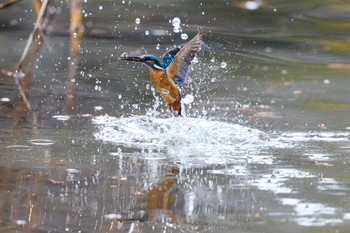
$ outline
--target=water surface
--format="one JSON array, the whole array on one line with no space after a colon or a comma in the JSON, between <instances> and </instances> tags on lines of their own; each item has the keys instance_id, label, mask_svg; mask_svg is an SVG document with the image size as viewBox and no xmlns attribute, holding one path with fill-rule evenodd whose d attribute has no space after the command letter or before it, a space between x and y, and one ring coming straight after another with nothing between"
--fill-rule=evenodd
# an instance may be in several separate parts
<instances>
[{"instance_id":1,"label":"water surface","mask_svg":"<svg viewBox=\"0 0 350 233\"><path fill-rule=\"evenodd\" d=\"M29 1L2 10L0 18L1 31L0 36L0 54L2 73L0 77L0 144L1 148L0 229L5 232L256 232L348 232L350 225L349 145L350 131L349 119L350 109L349 85L348 3L335 1L194 1L190 3L179 1L120 1L88 1L84 3L85 32L77 64L72 75L72 55L69 50L68 17L68 3L57 2L57 14L47 28L47 38L53 49L51 53L44 43L38 55L27 68L28 80L32 81L29 98L34 111L26 112L13 80L6 75L19 60L34 21ZM192 38L199 29L203 32L204 43L189 73L188 81L181 89L184 101L185 117L173 117L149 81L147 69L142 65L117 60L122 52L133 54L151 53L160 56L167 50Z\"/></svg>"}]
</instances>

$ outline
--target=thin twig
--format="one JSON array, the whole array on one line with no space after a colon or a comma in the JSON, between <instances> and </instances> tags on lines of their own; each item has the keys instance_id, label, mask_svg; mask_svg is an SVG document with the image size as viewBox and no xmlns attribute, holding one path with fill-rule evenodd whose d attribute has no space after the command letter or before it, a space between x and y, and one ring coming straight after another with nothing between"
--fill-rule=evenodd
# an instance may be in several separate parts
<instances>
[{"instance_id":1,"label":"thin twig","mask_svg":"<svg viewBox=\"0 0 350 233\"><path fill-rule=\"evenodd\" d=\"M41 36L49 51L49 52L53 52L53 48L47 39L47 38L42 31L41 29L40 32L39 30L40 36Z\"/></svg>"},{"instance_id":2,"label":"thin twig","mask_svg":"<svg viewBox=\"0 0 350 233\"><path fill-rule=\"evenodd\" d=\"M9 0L3 3L0 3L0 9L2 9L13 5L14 4L15 4L21 1L22 0Z\"/></svg>"},{"instance_id":3,"label":"thin twig","mask_svg":"<svg viewBox=\"0 0 350 233\"><path fill-rule=\"evenodd\" d=\"M30 35L29 36L26 46L23 52L20 60L18 65L18 69L16 70L20 70L23 64L23 62L29 50L29 46L30 46L34 38L35 32L41 29L41 24L45 15L46 9L47 11L48 4L50 0L44 0L41 7L36 21L33 29Z\"/></svg>"},{"instance_id":4,"label":"thin twig","mask_svg":"<svg viewBox=\"0 0 350 233\"><path fill-rule=\"evenodd\" d=\"M37 31L40 32L42 23L45 16L48 5L48 4L50 0L44 0L42 4L33 29L30 35L29 36L27 43L20 59L16 70L13 76L15 79L19 92L23 99L26 105L28 110L31 111L31 106L29 101L27 97L26 96L21 83L21 79L25 76L22 70L23 63L26 57L29 50L29 48L32 43L34 39L34 37Z\"/></svg>"},{"instance_id":5,"label":"thin twig","mask_svg":"<svg viewBox=\"0 0 350 233\"><path fill-rule=\"evenodd\" d=\"M19 71L16 70L14 74L13 75L14 79L15 77L15 81L21 96L22 96L23 100L26 105L28 110L31 111L31 105L29 101L24 92L22 85L20 81L25 75L21 70Z\"/></svg>"}]
</instances>

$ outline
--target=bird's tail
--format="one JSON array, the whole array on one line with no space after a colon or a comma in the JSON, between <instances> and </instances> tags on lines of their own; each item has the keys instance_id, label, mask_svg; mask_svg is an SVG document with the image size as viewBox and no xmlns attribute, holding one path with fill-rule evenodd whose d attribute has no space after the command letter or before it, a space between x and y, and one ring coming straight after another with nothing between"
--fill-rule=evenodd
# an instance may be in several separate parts
<instances>
[{"instance_id":1,"label":"bird's tail","mask_svg":"<svg viewBox=\"0 0 350 233\"><path fill-rule=\"evenodd\" d=\"M174 101L176 102L170 103L168 103L168 107L171 113L172 111L173 115L177 117L178 116L182 116L181 112L182 110L181 101L181 97L180 92L178 98L178 99Z\"/></svg>"},{"instance_id":2,"label":"bird's tail","mask_svg":"<svg viewBox=\"0 0 350 233\"><path fill-rule=\"evenodd\" d=\"M178 104L177 115L178 116L182 116L182 110L181 95L179 91L178 101L177 106Z\"/></svg>"}]
</instances>

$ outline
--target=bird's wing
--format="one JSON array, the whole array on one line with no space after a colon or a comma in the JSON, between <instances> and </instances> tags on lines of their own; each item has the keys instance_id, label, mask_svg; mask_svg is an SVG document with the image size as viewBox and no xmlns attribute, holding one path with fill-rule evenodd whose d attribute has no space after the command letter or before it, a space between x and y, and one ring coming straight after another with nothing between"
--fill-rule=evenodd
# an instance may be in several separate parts
<instances>
[{"instance_id":1,"label":"bird's wing","mask_svg":"<svg viewBox=\"0 0 350 233\"><path fill-rule=\"evenodd\" d=\"M162 57L163 67L166 68L172 63L175 58L177 54L183 46L179 47L176 47L173 49L165 53Z\"/></svg>"},{"instance_id":2,"label":"bird's wing","mask_svg":"<svg viewBox=\"0 0 350 233\"><path fill-rule=\"evenodd\" d=\"M168 67L166 72L173 80L177 85L182 85L185 81L188 71L191 62L195 56L196 52L198 52L200 48L202 40L202 36L199 32L194 38L190 40L187 44L176 52L176 55L172 62Z\"/></svg>"}]
</instances>

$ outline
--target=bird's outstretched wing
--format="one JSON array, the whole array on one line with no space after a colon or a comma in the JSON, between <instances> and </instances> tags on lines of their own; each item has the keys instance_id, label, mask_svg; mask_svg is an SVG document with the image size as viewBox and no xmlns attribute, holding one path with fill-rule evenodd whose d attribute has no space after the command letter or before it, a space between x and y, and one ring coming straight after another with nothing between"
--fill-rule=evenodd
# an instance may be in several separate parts
<instances>
[{"instance_id":1,"label":"bird's outstretched wing","mask_svg":"<svg viewBox=\"0 0 350 233\"><path fill-rule=\"evenodd\" d=\"M191 62L195 56L196 52L198 52L200 48L202 40L202 36L199 32L195 37L188 42L184 47L180 48L176 48L166 53L165 55L168 54L168 59L175 55L175 56L172 61L168 66L166 71L169 76L173 79L174 83L178 85L182 85L185 82L189 67L191 63ZM164 61L164 56L163 58L163 63ZM178 49L178 51L175 50Z\"/></svg>"}]
</instances>

